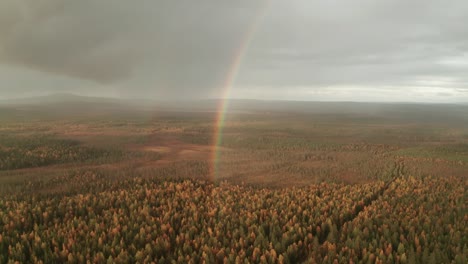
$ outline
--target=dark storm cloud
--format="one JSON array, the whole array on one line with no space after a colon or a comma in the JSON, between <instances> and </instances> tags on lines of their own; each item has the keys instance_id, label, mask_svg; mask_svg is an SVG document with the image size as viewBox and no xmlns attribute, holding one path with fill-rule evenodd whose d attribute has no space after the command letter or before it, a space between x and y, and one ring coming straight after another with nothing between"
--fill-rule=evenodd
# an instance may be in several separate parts
<instances>
[{"instance_id":1,"label":"dark storm cloud","mask_svg":"<svg viewBox=\"0 0 468 264\"><path fill-rule=\"evenodd\" d=\"M104 1L63 1L57 0L21 1L7 0L2 2L0 9L4 12L0 15L5 21L1 30L1 58L3 62L24 66L42 71L105 82L126 77L130 73L135 62L139 56L139 47L130 42L128 32L132 27L131 22L124 17L126 10L118 5L110 5Z\"/></svg>"},{"instance_id":2,"label":"dark storm cloud","mask_svg":"<svg viewBox=\"0 0 468 264\"><path fill-rule=\"evenodd\" d=\"M437 97L443 94L452 94L451 98L467 94L468 86L468 30L465 25L468 18L468 4L464 1L413 1L393 0L381 1L361 0L357 1L263 0L239 1L217 0L132 0L2 0L0 4L0 75L0 96L12 96L15 92L10 86L24 93L29 91L55 92L63 84L63 90L78 93L115 93L122 96L197 97L220 96L223 85L248 31L260 15L264 13L244 55L232 94L237 97L250 96L260 97L266 93L271 97L284 98L284 95L307 99L306 95L327 94L330 98L341 93L351 96L353 91L364 93L392 93L396 100L410 90L416 94L427 92Z\"/></svg>"},{"instance_id":3,"label":"dark storm cloud","mask_svg":"<svg viewBox=\"0 0 468 264\"><path fill-rule=\"evenodd\" d=\"M176 94L182 90L196 89L202 94L217 87L223 80L234 52L242 35L256 10L257 4L246 1L182 1L173 1L79 0L5 0L0 3L0 63L18 65L44 72L91 80L105 84L112 83L118 86L131 86L132 92L153 92L165 94Z\"/></svg>"}]
</instances>

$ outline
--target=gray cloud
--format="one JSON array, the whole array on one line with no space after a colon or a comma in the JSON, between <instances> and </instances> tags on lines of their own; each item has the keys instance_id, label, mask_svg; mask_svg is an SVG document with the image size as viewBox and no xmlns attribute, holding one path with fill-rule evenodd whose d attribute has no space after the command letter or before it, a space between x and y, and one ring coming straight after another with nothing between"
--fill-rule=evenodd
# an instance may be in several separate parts
<instances>
[{"instance_id":1,"label":"gray cloud","mask_svg":"<svg viewBox=\"0 0 468 264\"><path fill-rule=\"evenodd\" d=\"M80 94L93 94L141 97L209 97L222 95L223 86L248 32L255 21L259 20L258 26L248 44L231 94L236 97L260 97L313 99L320 94L322 99L353 99L353 90L365 97L378 99L378 94L392 94L392 98L404 97L407 93L426 94L435 98L467 99L468 81L468 30L465 25L468 18L468 4L461 0L447 2L418 0L409 2L401 0L370 1L253 0L230 1L226 0L132 0L2 0L0 5L0 76L10 76L0 80L0 96L8 97L18 94L54 92L59 89Z\"/></svg>"},{"instance_id":2,"label":"gray cloud","mask_svg":"<svg viewBox=\"0 0 468 264\"><path fill-rule=\"evenodd\" d=\"M7 0L0 4L1 15L7 22L0 32L1 59L6 63L24 66L46 72L61 74L79 78L95 80L99 82L108 82L128 77L135 65L143 55L139 43L132 40L132 34L138 25L133 25L125 7L117 3L113 5L110 1L93 1L87 0L79 1L43 0ZM134 12L135 19L138 13Z\"/></svg>"}]
</instances>

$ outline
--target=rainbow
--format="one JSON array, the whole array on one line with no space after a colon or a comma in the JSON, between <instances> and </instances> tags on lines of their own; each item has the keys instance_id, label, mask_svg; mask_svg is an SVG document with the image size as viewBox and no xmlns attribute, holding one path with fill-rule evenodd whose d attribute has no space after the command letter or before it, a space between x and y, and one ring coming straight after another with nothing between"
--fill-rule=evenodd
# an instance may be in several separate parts
<instances>
[{"instance_id":1,"label":"rainbow","mask_svg":"<svg viewBox=\"0 0 468 264\"><path fill-rule=\"evenodd\" d=\"M211 180L216 180L219 173L220 150L223 138L223 130L225 123L225 118L229 105L229 98L236 78L238 74L244 58L248 51L251 42L260 23L264 18L270 2L272 0L265 0L259 8L259 12L251 24L246 31L238 48L222 86L222 94L217 107L217 113L214 131L212 157L212 166L210 174Z\"/></svg>"}]
</instances>

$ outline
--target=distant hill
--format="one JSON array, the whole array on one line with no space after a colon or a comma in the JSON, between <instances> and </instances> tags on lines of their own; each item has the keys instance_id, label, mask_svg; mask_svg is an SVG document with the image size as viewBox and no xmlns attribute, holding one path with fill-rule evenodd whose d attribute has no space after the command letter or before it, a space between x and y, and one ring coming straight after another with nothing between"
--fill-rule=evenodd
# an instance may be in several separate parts
<instances>
[{"instance_id":1,"label":"distant hill","mask_svg":"<svg viewBox=\"0 0 468 264\"><path fill-rule=\"evenodd\" d=\"M91 103L117 103L121 100L112 98L98 97L94 97L82 96L66 93L58 93L45 96L30 97L22 98L18 98L5 100L1 100L0 104L15 105L32 105L49 104L77 102L86 103L84 102Z\"/></svg>"},{"instance_id":2,"label":"distant hill","mask_svg":"<svg viewBox=\"0 0 468 264\"><path fill-rule=\"evenodd\" d=\"M100 116L112 114L113 115L122 115L127 113L134 108L129 102L122 100L111 98L90 97L73 95L74 94L51 94L53 95L35 97L12 99L0 101L0 117L10 116L12 118L49 118L79 116Z\"/></svg>"}]
</instances>

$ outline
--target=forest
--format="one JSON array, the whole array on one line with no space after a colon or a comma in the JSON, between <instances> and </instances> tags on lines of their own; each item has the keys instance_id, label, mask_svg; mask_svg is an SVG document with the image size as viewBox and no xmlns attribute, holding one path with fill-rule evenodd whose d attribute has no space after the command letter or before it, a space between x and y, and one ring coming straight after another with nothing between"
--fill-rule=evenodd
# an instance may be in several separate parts
<instances>
[{"instance_id":1,"label":"forest","mask_svg":"<svg viewBox=\"0 0 468 264\"><path fill-rule=\"evenodd\" d=\"M320 112L313 108L294 107L273 112L256 109L227 113L221 143L215 146L216 117L212 112L162 111L129 111L102 115L69 113L53 115L46 110L25 114L24 110L1 116L0 129L0 263L446 263L468 263L468 193L468 125L453 115L449 118L422 119L413 111L403 112L401 106L370 114L368 106L363 106L364 111L344 114L341 110Z\"/></svg>"}]
</instances>

